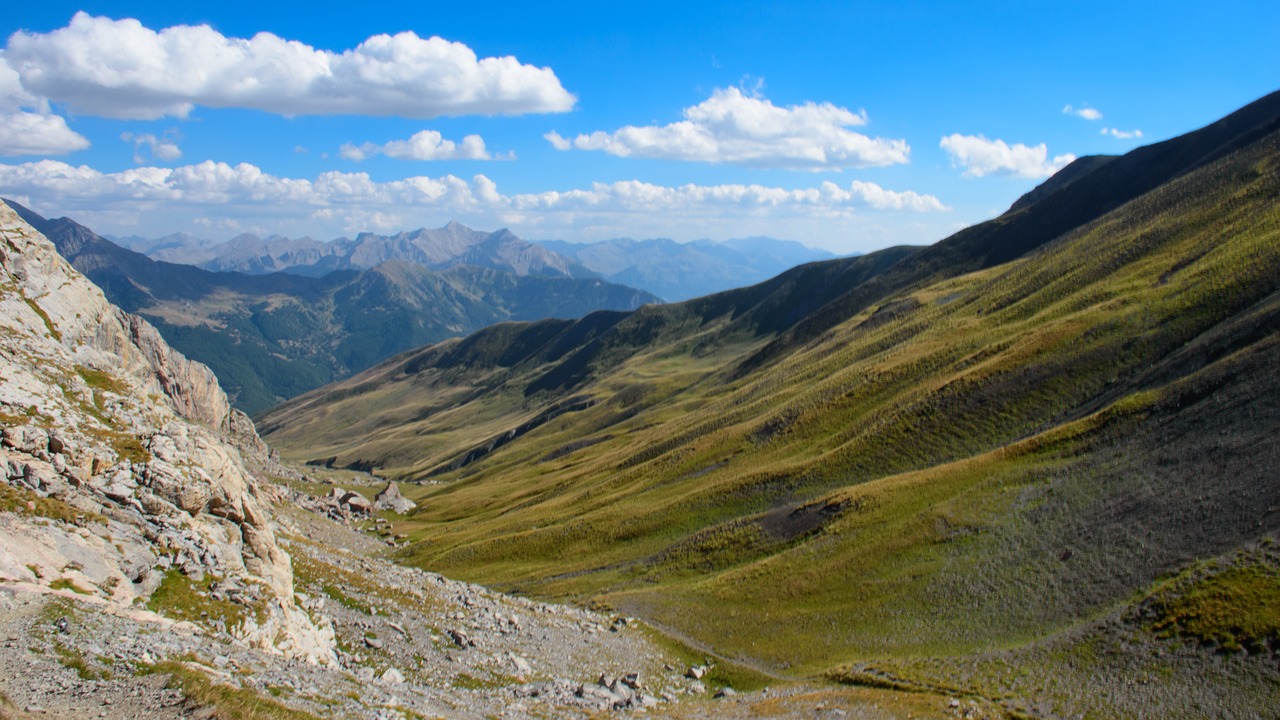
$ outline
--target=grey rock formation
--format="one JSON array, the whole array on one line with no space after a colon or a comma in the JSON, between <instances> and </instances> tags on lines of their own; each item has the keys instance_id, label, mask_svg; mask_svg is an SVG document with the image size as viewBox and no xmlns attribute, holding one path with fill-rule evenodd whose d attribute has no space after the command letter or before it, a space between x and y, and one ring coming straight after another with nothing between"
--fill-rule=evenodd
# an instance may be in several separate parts
<instances>
[{"instance_id":1,"label":"grey rock formation","mask_svg":"<svg viewBox=\"0 0 1280 720\"><path fill-rule=\"evenodd\" d=\"M374 509L382 511L389 510L401 514L408 513L417 507L416 503L405 498L400 492L397 485L393 482L388 482L385 488L374 496Z\"/></svg>"},{"instance_id":2,"label":"grey rock formation","mask_svg":"<svg viewBox=\"0 0 1280 720\"><path fill-rule=\"evenodd\" d=\"M99 289L60 258L53 245L4 205L0 205L0 444L0 480L29 494L28 514L6 514L0 524L0 580L40 585L52 591L55 584L128 606L149 596L169 572L179 571L191 578L209 578L255 610L230 632L244 642L322 663L334 659L333 629L294 605L291 560L278 544L271 528L271 510L256 479L246 469L238 445L250 452L267 453L248 420L233 410L211 371L170 348L150 324L111 305ZM34 498L49 498L53 504L38 504Z\"/></svg>"}]
</instances>

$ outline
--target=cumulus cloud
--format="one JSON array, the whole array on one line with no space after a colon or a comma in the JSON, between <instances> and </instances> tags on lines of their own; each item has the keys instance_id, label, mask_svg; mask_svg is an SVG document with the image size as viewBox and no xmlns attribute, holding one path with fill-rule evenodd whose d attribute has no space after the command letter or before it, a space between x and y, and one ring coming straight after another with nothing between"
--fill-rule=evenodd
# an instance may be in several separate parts
<instances>
[{"instance_id":1,"label":"cumulus cloud","mask_svg":"<svg viewBox=\"0 0 1280 720\"><path fill-rule=\"evenodd\" d=\"M147 152L152 157L159 160L170 162L180 159L182 154L180 149L174 140L169 137L159 137L150 133L144 133L138 134L126 132L120 135L121 140L134 146L135 150L133 161L139 165L148 161Z\"/></svg>"},{"instance_id":2,"label":"cumulus cloud","mask_svg":"<svg viewBox=\"0 0 1280 720\"><path fill-rule=\"evenodd\" d=\"M1076 108L1069 104L1063 107L1063 114L1072 115L1086 120L1093 121L1100 120L1103 116L1101 112L1096 109L1086 105L1079 108Z\"/></svg>"},{"instance_id":3,"label":"cumulus cloud","mask_svg":"<svg viewBox=\"0 0 1280 720\"><path fill-rule=\"evenodd\" d=\"M47 104L27 91L22 85L20 77L17 72L7 63L4 53L0 50L0 111L7 112L13 112L25 108L39 108L44 111L48 111Z\"/></svg>"},{"instance_id":4,"label":"cumulus cloud","mask_svg":"<svg viewBox=\"0 0 1280 720\"><path fill-rule=\"evenodd\" d=\"M39 207L53 207L59 214L78 213L88 219L109 212L115 227L160 213L204 218L206 223L234 220L247 226L304 227L342 228L346 232L430 222L427 217L466 219L485 225L503 224L581 226L585 223L616 228L668 227L680 223L702 223L705 227L777 219L781 227L797 220L851 219L866 211L925 213L947 210L938 197L909 191L892 191L870 182L857 181L844 185L825 181L816 187L795 189L740 184L664 186L635 181L592 184L590 188L506 195L484 174L467 180L450 175L377 182L365 173L324 172L313 180L273 176L250 164L231 165L209 161L175 168L143 167L110 173L50 160L21 164L0 164L0 193L27 196Z\"/></svg>"},{"instance_id":5,"label":"cumulus cloud","mask_svg":"<svg viewBox=\"0 0 1280 720\"><path fill-rule=\"evenodd\" d=\"M556 150L565 151L572 149L573 143L569 140L563 137L553 130L543 135L544 137Z\"/></svg>"},{"instance_id":6,"label":"cumulus cloud","mask_svg":"<svg viewBox=\"0 0 1280 720\"><path fill-rule=\"evenodd\" d=\"M1056 155L1049 161L1047 147L1044 143L1034 146L1015 144L1011 146L1002 140L991 140L981 136L953 134L941 139L940 146L950 155L952 166L963 168L965 177L981 177L989 175L1001 175L1034 178L1048 177L1076 159L1072 154Z\"/></svg>"},{"instance_id":7,"label":"cumulus cloud","mask_svg":"<svg viewBox=\"0 0 1280 720\"><path fill-rule=\"evenodd\" d=\"M88 148L90 144L86 138L70 129L65 119L51 113L47 102L30 93L22 86L19 75L8 63L4 55L0 51L0 156L62 154Z\"/></svg>"},{"instance_id":8,"label":"cumulus cloud","mask_svg":"<svg viewBox=\"0 0 1280 720\"><path fill-rule=\"evenodd\" d=\"M27 112L0 113L0 156L63 154L88 148L91 144L87 139L69 128L64 118L55 115Z\"/></svg>"},{"instance_id":9,"label":"cumulus cloud","mask_svg":"<svg viewBox=\"0 0 1280 720\"><path fill-rule=\"evenodd\" d=\"M831 170L907 163L910 150L905 140L875 139L849 129L867 124L866 111L853 112L826 102L779 107L763 97L745 95L739 88L716 89L708 100L683 110L684 120L663 126L627 126L612 132L598 131L568 139L553 131L543 136L556 148L602 151L620 157L636 157L809 170Z\"/></svg>"},{"instance_id":10,"label":"cumulus cloud","mask_svg":"<svg viewBox=\"0 0 1280 720\"><path fill-rule=\"evenodd\" d=\"M1103 128L1099 134L1110 136L1117 139L1140 139L1144 137L1143 133L1140 129L1136 129L1128 131L1123 131L1117 128Z\"/></svg>"},{"instance_id":11,"label":"cumulus cloud","mask_svg":"<svg viewBox=\"0 0 1280 720\"><path fill-rule=\"evenodd\" d=\"M349 143L342 146L340 150L340 156L346 159L358 162L376 154L383 154L394 159L426 161L443 160L489 160L493 158L487 150L483 138L474 134L465 136L460 143L445 139L439 132L432 130L424 130L416 133L408 139L391 141L381 145L367 142L359 146Z\"/></svg>"},{"instance_id":12,"label":"cumulus cloud","mask_svg":"<svg viewBox=\"0 0 1280 720\"><path fill-rule=\"evenodd\" d=\"M78 12L67 27L48 33L18 32L11 36L5 51L9 66L18 72L23 91L67 105L77 112L124 119L153 119L165 116L186 117L195 106L255 109L289 116L343 114L424 118L464 114L507 115L568 111L576 102L550 68L527 65L510 56L480 58L465 44L408 32L372 36L353 49L335 53L264 32L247 39L227 37L208 26L176 26L155 31L132 19L116 20Z\"/></svg>"}]
</instances>

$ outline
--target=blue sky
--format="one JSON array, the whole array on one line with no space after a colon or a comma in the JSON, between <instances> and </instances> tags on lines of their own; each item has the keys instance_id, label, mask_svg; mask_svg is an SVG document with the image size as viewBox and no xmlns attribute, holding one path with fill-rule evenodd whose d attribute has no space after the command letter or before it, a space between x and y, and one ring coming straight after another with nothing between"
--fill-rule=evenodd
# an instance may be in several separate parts
<instances>
[{"instance_id":1,"label":"blue sky","mask_svg":"<svg viewBox=\"0 0 1280 720\"><path fill-rule=\"evenodd\" d=\"M481 230L508 227L523 237L586 241L617 237L725 238L764 234L844 253L933 240L996 214L1074 156L1121 152L1190 131L1280 87L1280 2L1151 2L868 2L368 3L329 8L310 3L30 2L0 18L0 192L50 215L70 215L102 233L156 236L179 231L221 239L243 232L331 238L367 230L389 232L459 220Z\"/></svg>"}]
</instances>

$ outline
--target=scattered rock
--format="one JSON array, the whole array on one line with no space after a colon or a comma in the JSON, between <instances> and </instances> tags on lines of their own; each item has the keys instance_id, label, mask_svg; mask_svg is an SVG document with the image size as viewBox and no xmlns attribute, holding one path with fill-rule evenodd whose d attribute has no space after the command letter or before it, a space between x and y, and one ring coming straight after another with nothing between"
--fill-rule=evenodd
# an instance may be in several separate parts
<instances>
[{"instance_id":1,"label":"scattered rock","mask_svg":"<svg viewBox=\"0 0 1280 720\"><path fill-rule=\"evenodd\" d=\"M470 638L466 632L461 630L450 628L447 632L451 640L460 648L465 649L471 647L476 647L476 642Z\"/></svg>"},{"instance_id":2,"label":"scattered rock","mask_svg":"<svg viewBox=\"0 0 1280 720\"><path fill-rule=\"evenodd\" d=\"M511 660L517 674L522 677L526 677L532 674L532 667L526 659L517 655L512 655Z\"/></svg>"},{"instance_id":3,"label":"scattered rock","mask_svg":"<svg viewBox=\"0 0 1280 720\"><path fill-rule=\"evenodd\" d=\"M346 507L352 512L362 514L371 514L373 511L373 504L361 494L353 491L346 493L341 499L340 504Z\"/></svg>"}]
</instances>

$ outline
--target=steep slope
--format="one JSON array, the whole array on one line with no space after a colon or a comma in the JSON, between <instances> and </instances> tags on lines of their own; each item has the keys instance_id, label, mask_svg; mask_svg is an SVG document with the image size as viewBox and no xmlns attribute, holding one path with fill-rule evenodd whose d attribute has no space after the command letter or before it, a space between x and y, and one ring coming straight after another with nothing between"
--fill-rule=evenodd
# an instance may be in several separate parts
<instances>
[{"instance_id":1,"label":"steep slope","mask_svg":"<svg viewBox=\"0 0 1280 720\"><path fill-rule=\"evenodd\" d=\"M679 301L758 283L798 265L832 258L831 253L806 247L798 243L762 238L746 238L722 242L700 241L681 244L668 239L636 240L625 238L580 245L561 241L540 241L541 245L574 260L612 282L645 289L670 302Z\"/></svg>"},{"instance_id":2,"label":"steep slope","mask_svg":"<svg viewBox=\"0 0 1280 720\"><path fill-rule=\"evenodd\" d=\"M460 266L437 272L402 261L389 261L365 272L342 271L315 278L285 273L262 275L212 272L189 266L160 262L118 246L68 218L48 220L18 205L14 209L56 243L60 252L125 310L145 315L176 348L213 368L239 408L251 412L372 365L407 348L465 334L499 321L581 316L595 309L631 309L657 298L639 291L593 279L524 275Z\"/></svg>"},{"instance_id":3,"label":"steep slope","mask_svg":"<svg viewBox=\"0 0 1280 720\"><path fill-rule=\"evenodd\" d=\"M266 415L261 427L294 457L433 482L409 496L419 502L406 559L526 592L594 599L675 629L728 655L798 674L822 671L835 664L971 657L1060 637L1116 613L1195 561L1271 542L1280 527L1276 431L1280 422L1280 97L1274 94L1203 130L1083 168L1002 216L927 248L805 266L755 288L627 314L596 314L574 324L506 326L399 357L344 383L309 394ZM1275 703L1275 665L1265 657L1243 662L1251 679L1242 717ZM1207 656L1193 643L1165 667L1182 684ZM1133 631L1155 644L1149 620ZM1263 647L1280 639L1274 627L1263 631ZM1280 576L1263 558L1264 578ZM1092 701L1073 696L1074 713ZM1212 623L1232 623L1230 609Z\"/></svg>"},{"instance_id":4,"label":"steep slope","mask_svg":"<svg viewBox=\"0 0 1280 720\"><path fill-rule=\"evenodd\" d=\"M231 408L210 371L171 349L148 323L109 304L100 291L59 256L52 244L5 206L0 208L0 365L1 479L0 579L8 583L66 589L97 599L111 612L126 613L162 593L203 583L220 597L221 630L245 642L321 662L333 661L333 633L294 604L291 560L277 544L264 494L228 438L252 453L265 450L245 417Z\"/></svg>"}]
</instances>

